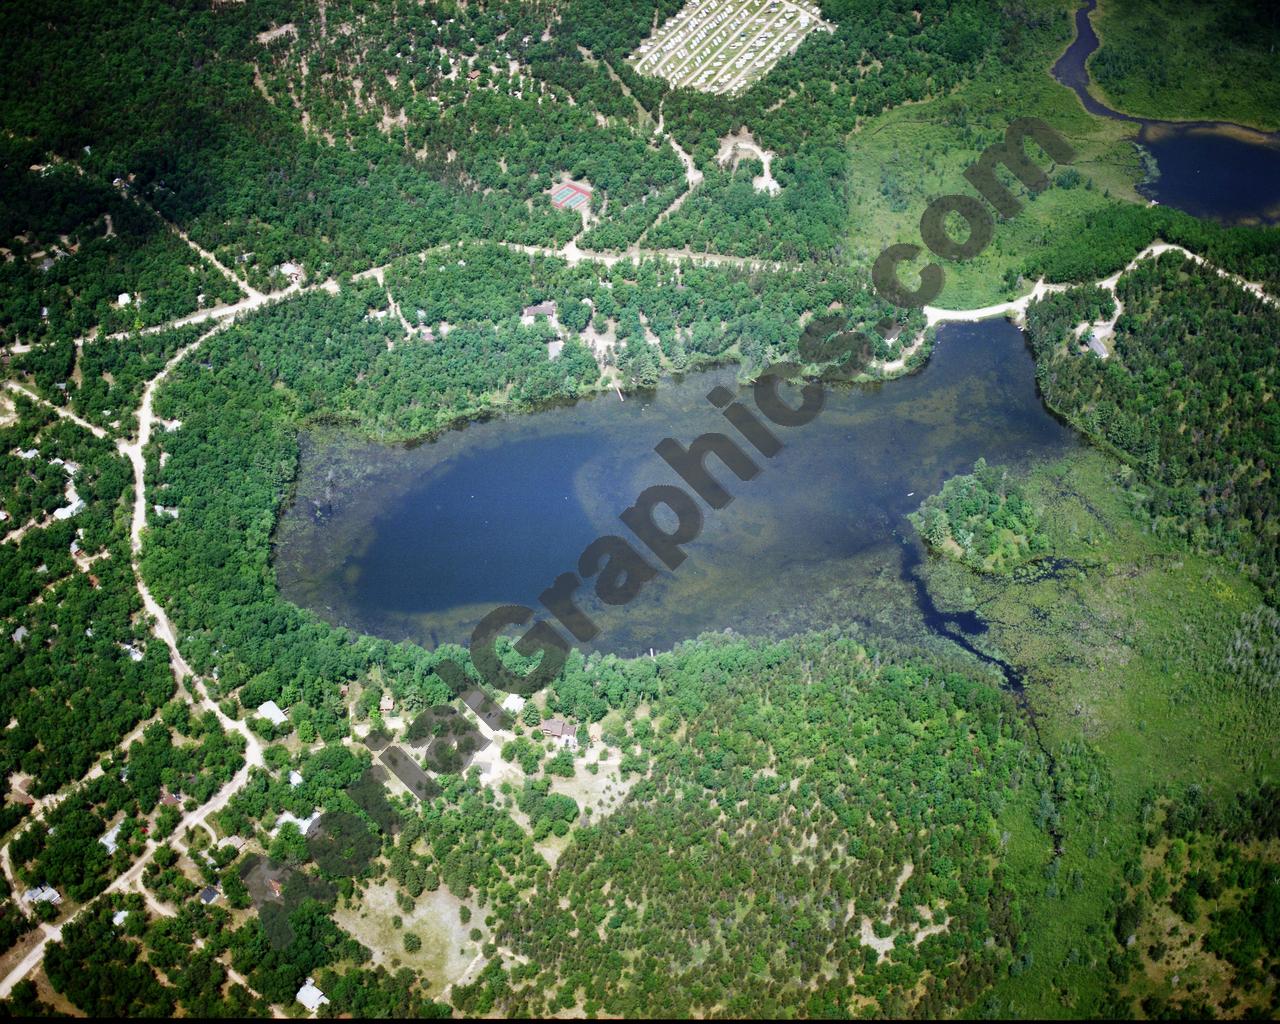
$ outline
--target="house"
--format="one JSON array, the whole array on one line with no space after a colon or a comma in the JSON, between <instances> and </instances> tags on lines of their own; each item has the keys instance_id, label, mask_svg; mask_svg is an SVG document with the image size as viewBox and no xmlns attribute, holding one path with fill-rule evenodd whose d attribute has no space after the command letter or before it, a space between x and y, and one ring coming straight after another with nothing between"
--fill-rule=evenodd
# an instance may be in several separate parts
<instances>
[{"instance_id":1,"label":"house","mask_svg":"<svg viewBox=\"0 0 1280 1024\"><path fill-rule=\"evenodd\" d=\"M114 926L119 927L124 924L128 917L130 912L127 910L120 910L115 913L112 918L112 923Z\"/></svg>"},{"instance_id":2,"label":"house","mask_svg":"<svg viewBox=\"0 0 1280 1024\"><path fill-rule=\"evenodd\" d=\"M163 806L177 807L181 806L181 799L179 794L172 793L166 789L162 789L162 793L160 803Z\"/></svg>"},{"instance_id":3,"label":"house","mask_svg":"<svg viewBox=\"0 0 1280 1024\"><path fill-rule=\"evenodd\" d=\"M379 705L379 713L386 714L394 711L394 699L392 695L388 693L384 693L381 698Z\"/></svg>"},{"instance_id":4,"label":"house","mask_svg":"<svg viewBox=\"0 0 1280 1024\"><path fill-rule=\"evenodd\" d=\"M1109 353L1104 344L1095 335L1091 333L1087 342L1088 348L1099 358L1104 360L1109 357Z\"/></svg>"},{"instance_id":5,"label":"house","mask_svg":"<svg viewBox=\"0 0 1280 1024\"><path fill-rule=\"evenodd\" d=\"M478 69L474 69L468 73L468 79L473 81L479 78L482 72Z\"/></svg>"},{"instance_id":6,"label":"house","mask_svg":"<svg viewBox=\"0 0 1280 1024\"><path fill-rule=\"evenodd\" d=\"M47 885L42 885L24 892L21 898L24 903L34 904L47 902L56 905L61 904L61 897L57 890Z\"/></svg>"},{"instance_id":7,"label":"house","mask_svg":"<svg viewBox=\"0 0 1280 1024\"><path fill-rule=\"evenodd\" d=\"M291 787L295 788L303 784L303 777L300 772L293 770L289 774L289 783Z\"/></svg>"},{"instance_id":8,"label":"house","mask_svg":"<svg viewBox=\"0 0 1280 1024\"><path fill-rule=\"evenodd\" d=\"M523 308L521 316L522 323L529 325L534 323L536 317L541 316L555 317L557 311L556 302L548 300L543 301Z\"/></svg>"},{"instance_id":9,"label":"house","mask_svg":"<svg viewBox=\"0 0 1280 1024\"><path fill-rule=\"evenodd\" d=\"M574 750L578 749L578 742L575 728L571 723L559 718L552 718L544 721L540 724L539 728L543 735L555 741L559 747Z\"/></svg>"},{"instance_id":10,"label":"house","mask_svg":"<svg viewBox=\"0 0 1280 1024\"><path fill-rule=\"evenodd\" d=\"M60 521L64 521L75 516L85 508L85 502L81 499L77 497L71 505L55 509L53 513L53 519Z\"/></svg>"},{"instance_id":11,"label":"house","mask_svg":"<svg viewBox=\"0 0 1280 1024\"><path fill-rule=\"evenodd\" d=\"M300 819L288 811L282 812L279 816L276 824L270 833L273 838L277 835L284 824L291 822L295 824L302 835L306 836L311 828L321 816L322 812L318 809L314 809L311 815L305 819Z\"/></svg>"},{"instance_id":12,"label":"house","mask_svg":"<svg viewBox=\"0 0 1280 1024\"><path fill-rule=\"evenodd\" d=\"M123 822L117 824L97 840L106 848L109 855L114 855L118 848L118 840Z\"/></svg>"},{"instance_id":13,"label":"house","mask_svg":"<svg viewBox=\"0 0 1280 1024\"><path fill-rule=\"evenodd\" d=\"M269 700L259 706L256 712L256 716L267 719L274 725L279 726L285 724L288 720L285 714L273 700Z\"/></svg>"},{"instance_id":14,"label":"house","mask_svg":"<svg viewBox=\"0 0 1280 1024\"><path fill-rule=\"evenodd\" d=\"M199 894L199 898L202 904L206 905L210 905L216 901L221 894L219 890L214 886L206 886Z\"/></svg>"},{"instance_id":15,"label":"house","mask_svg":"<svg viewBox=\"0 0 1280 1024\"><path fill-rule=\"evenodd\" d=\"M298 990L296 998L308 1011L313 1013L322 1005L330 1003L328 999L315 985L313 978L308 977L304 985Z\"/></svg>"}]
</instances>

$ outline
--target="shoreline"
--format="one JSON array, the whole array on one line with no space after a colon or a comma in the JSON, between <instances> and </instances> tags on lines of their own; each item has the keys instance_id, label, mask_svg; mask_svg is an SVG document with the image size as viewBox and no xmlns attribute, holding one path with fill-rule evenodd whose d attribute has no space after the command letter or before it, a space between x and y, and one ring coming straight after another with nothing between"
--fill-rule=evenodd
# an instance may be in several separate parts
<instances>
[{"instance_id":1,"label":"shoreline","mask_svg":"<svg viewBox=\"0 0 1280 1024\"><path fill-rule=\"evenodd\" d=\"M1129 112L1117 105L1094 75L1090 63L1105 45L1104 35L1091 16L1099 9L1099 0L1089 0L1087 5L1072 12L1073 33L1069 42L1047 71L1053 81L1074 93L1085 111L1093 116L1122 121L1137 125L1139 134L1147 130L1165 128L1199 129L1217 132L1240 141L1255 145L1280 144L1280 125L1272 129L1262 128L1236 121L1199 117L1160 117ZM1070 51L1080 40L1079 18L1082 13L1097 41L1097 45L1081 59L1081 69L1084 75L1083 91L1102 112L1091 111L1076 87L1058 76L1057 69Z\"/></svg>"},{"instance_id":2,"label":"shoreline","mask_svg":"<svg viewBox=\"0 0 1280 1024\"><path fill-rule=\"evenodd\" d=\"M1280 121L1270 128L1244 122L1206 117L1158 116L1138 113L1125 109L1115 101L1094 75L1089 63L1108 44L1101 26L1090 16L1090 22L1098 39L1098 47L1084 59L1084 68L1088 75L1090 86L1096 90L1098 101L1118 113L1155 125L1172 125L1182 127L1212 127L1241 141L1255 143L1269 141L1274 143L1280 140ZM1090 13L1102 11L1096 1Z\"/></svg>"}]
</instances>

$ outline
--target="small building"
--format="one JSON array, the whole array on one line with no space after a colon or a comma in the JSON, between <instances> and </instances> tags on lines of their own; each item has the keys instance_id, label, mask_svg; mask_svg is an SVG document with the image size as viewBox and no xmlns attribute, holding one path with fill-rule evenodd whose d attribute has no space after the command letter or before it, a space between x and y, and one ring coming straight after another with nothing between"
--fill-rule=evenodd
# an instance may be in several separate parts
<instances>
[{"instance_id":1,"label":"small building","mask_svg":"<svg viewBox=\"0 0 1280 1024\"><path fill-rule=\"evenodd\" d=\"M522 308L522 322L529 324L533 323L536 317L541 316L555 317L557 311L557 307L555 301L545 300L542 302Z\"/></svg>"},{"instance_id":2,"label":"small building","mask_svg":"<svg viewBox=\"0 0 1280 1024\"><path fill-rule=\"evenodd\" d=\"M322 1005L330 1003L326 995L314 985L314 978L308 977L304 985L298 990L296 998L308 1011L314 1013Z\"/></svg>"},{"instance_id":3,"label":"small building","mask_svg":"<svg viewBox=\"0 0 1280 1024\"><path fill-rule=\"evenodd\" d=\"M291 787L295 788L303 784L304 779L300 772L293 770L289 774L289 783Z\"/></svg>"},{"instance_id":4,"label":"small building","mask_svg":"<svg viewBox=\"0 0 1280 1024\"><path fill-rule=\"evenodd\" d=\"M115 913L112 918L112 923L114 926L119 927L124 924L128 917L130 912L127 910L120 910Z\"/></svg>"},{"instance_id":5,"label":"small building","mask_svg":"<svg viewBox=\"0 0 1280 1024\"><path fill-rule=\"evenodd\" d=\"M117 300L117 304L121 307L129 306L132 302L132 298L131 294L126 292L127 293L120 293Z\"/></svg>"},{"instance_id":6,"label":"small building","mask_svg":"<svg viewBox=\"0 0 1280 1024\"><path fill-rule=\"evenodd\" d=\"M379 713L386 714L392 712L395 706L393 696L388 693L384 693L381 698L379 705Z\"/></svg>"},{"instance_id":7,"label":"small building","mask_svg":"<svg viewBox=\"0 0 1280 1024\"><path fill-rule=\"evenodd\" d=\"M1099 358L1104 360L1108 358L1110 354L1103 343L1100 341L1096 335L1091 333L1088 338L1087 343L1088 348Z\"/></svg>"},{"instance_id":8,"label":"small building","mask_svg":"<svg viewBox=\"0 0 1280 1024\"><path fill-rule=\"evenodd\" d=\"M553 740L560 747L574 750L578 749L578 744L575 727L570 723L560 718L552 718L544 721L540 724L539 728L543 735Z\"/></svg>"},{"instance_id":9,"label":"small building","mask_svg":"<svg viewBox=\"0 0 1280 1024\"><path fill-rule=\"evenodd\" d=\"M267 881L268 887L273 897L278 899L282 898L282 885L279 880L272 878Z\"/></svg>"},{"instance_id":10,"label":"small building","mask_svg":"<svg viewBox=\"0 0 1280 1024\"><path fill-rule=\"evenodd\" d=\"M49 903L56 905L61 904L61 897L57 890L47 885L42 885L26 891L21 898L24 902L32 905L40 903Z\"/></svg>"},{"instance_id":11,"label":"small building","mask_svg":"<svg viewBox=\"0 0 1280 1024\"><path fill-rule=\"evenodd\" d=\"M200 902L205 905L211 905L220 897L221 893L215 886L206 886L199 894Z\"/></svg>"},{"instance_id":12,"label":"small building","mask_svg":"<svg viewBox=\"0 0 1280 1024\"><path fill-rule=\"evenodd\" d=\"M64 521L78 515L86 507L84 500L77 497L69 506L65 506L54 510L53 515L54 520Z\"/></svg>"},{"instance_id":13,"label":"small building","mask_svg":"<svg viewBox=\"0 0 1280 1024\"><path fill-rule=\"evenodd\" d=\"M276 824L269 834L273 837L277 836L284 824L291 822L296 825L302 835L306 836L312 827L319 819L322 813L319 809L314 809L312 813L308 818L300 819L288 811L282 812L279 816Z\"/></svg>"},{"instance_id":14,"label":"small building","mask_svg":"<svg viewBox=\"0 0 1280 1024\"><path fill-rule=\"evenodd\" d=\"M238 835L232 835L222 839L218 844L219 847L229 847L237 851L241 850L246 844L246 840L242 837Z\"/></svg>"},{"instance_id":15,"label":"small building","mask_svg":"<svg viewBox=\"0 0 1280 1024\"><path fill-rule=\"evenodd\" d=\"M14 644L21 644L29 634L28 628L21 624L11 635L11 639Z\"/></svg>"},{"instance_id":16,"label":"small building","mask_svg":"<svg viewBox=\"0 0 1280 1024\"><path fill-rule=\"evenodd\" d=\"M286 715L273 700L269 700L259 706L255 716L266 719L276 726L284 725L288 720Z\"/></svg>"},{"instance_id":17,"label":"small building","mask_svg":"<svg viewBox=\"0 0 1280 1024\"><path fill-rule=\"evenodd\" d=\"M162 806L175 807L180 807L182 802L179 794L175 794L167 789L162 789L160 803Z\"/></svg>"},{"instance_id":18,"label":"small building","mask_svg":"<svg viewBox=\"0 0 1280 1024\"><path fill-rule=\"evenodd\" d=\"M106 848L109 855L113 855L117 852L119 835L121 831L123 822L117 824L97 840Z\"/></svg>"}]
</instances>

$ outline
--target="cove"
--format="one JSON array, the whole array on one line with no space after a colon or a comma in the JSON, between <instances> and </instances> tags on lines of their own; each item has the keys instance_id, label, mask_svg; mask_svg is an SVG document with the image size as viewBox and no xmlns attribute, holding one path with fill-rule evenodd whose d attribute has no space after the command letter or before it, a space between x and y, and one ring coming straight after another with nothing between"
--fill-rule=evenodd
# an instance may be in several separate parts
<instances>
[{"instance_id":1,"label":"cove","mask_svg":"<svg viewBox=\"0 0 1280 1024\"><path fill-rule=\"evenodd\" d=\"M1034 364L1019 330L1004 320L942 326L934 356L920 373L887 384L829 389L824 410L806 426L776 431L786 447L771 460L755 454L761 473L745 483L710 459L709 465L736 500L720 511L706 509L702 533L685 547L689 559L673 572L664 570L626 607L603 607L587 589L580 604L602 630L588 649L636 656L715 629L776 636L853 621L891 634L981 632L980 622L942 620L910 578L922 552L904 516L952 475L969 471L977 457L1018 467L1060 455L1075 443L1074 434L1047 411L1036 394ZM354 631L423 644L465 643L478 620L497 604L539 607L538 596L560 573L574 570L583 547L604 533L632 537L616 517L650 484L683 484L652 448L666 436L687 444L704 431L733 433L705 394L719 383L751 400L728 370L694 374L620 403L613 394L537 413L474 424L418 446L388 446L332 435L304 437L296 496L277 529L275 567L284 597Z\"/></svg>"},{"instance_id":2,"label":"cove","mask_svg":"<svg viewBox=\"0 0 1280 1024\"><path fill-rule=\"evenodd\" d=\"M1262 132L1229 123L1198 121L1178 122L1144 119L1117 112L1098 101L1089 91L1090 77L1086 61L1100 44L1089 17L1098 0L1091 0L1075 13L1076 38L1053 67L1054 78L1072 89L1089 113L1139 126L1135 141L1154 158L1159 175L1138 188L1146 197L1196 216L1231 223L1280 224L1280 134Z\"/></svg>"}]
</instances>

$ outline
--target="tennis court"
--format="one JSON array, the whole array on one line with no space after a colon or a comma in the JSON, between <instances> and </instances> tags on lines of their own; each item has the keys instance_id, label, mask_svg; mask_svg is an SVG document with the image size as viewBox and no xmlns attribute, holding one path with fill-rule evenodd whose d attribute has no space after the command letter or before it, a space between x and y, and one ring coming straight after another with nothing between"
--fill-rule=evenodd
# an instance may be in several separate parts
<instances>
[{"instance_id":1,"label":"tennis court","mask_svg":"<svg viewBox=\"0 0 1280 1024\"><path fill-rule=\"evenodd\" d=\"M591 191L574 183L564 183L558 186L553 187L551 201L555 207L563 209L576 210L590 201Z\"/></svg>"}]
</instances>

